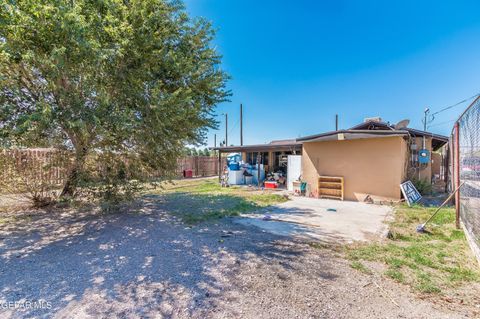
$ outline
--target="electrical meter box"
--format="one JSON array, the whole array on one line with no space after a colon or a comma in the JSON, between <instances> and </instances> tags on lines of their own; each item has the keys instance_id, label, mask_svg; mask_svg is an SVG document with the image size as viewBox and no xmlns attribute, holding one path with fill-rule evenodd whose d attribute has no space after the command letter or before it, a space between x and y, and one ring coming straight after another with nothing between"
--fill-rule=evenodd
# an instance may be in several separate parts
<instances>
[{"instance_id":1,"label":"electrical meter box","mask_svg":"<svg viewBox=\"0 0 480 319\"><path fill-rule=\"evenodd\" d=\"M430 161L430 152L426 149L420 149L418 153L418 159L420 164L428 164Z\"/></svg>"}]
</instances>

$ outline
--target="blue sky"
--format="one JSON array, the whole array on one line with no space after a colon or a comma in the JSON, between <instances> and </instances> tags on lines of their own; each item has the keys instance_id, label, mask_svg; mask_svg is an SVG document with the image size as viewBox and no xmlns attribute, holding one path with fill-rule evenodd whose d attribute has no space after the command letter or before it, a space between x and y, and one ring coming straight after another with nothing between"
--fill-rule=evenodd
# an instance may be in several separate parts
<instances>
[{"instance_id":1,"label":"blue sky","mask_svg":"<svg viewBox=\"0 0 480 319\"><path fill-rule=\"evenodd\" d=\"M223 56L222 66L232 77L227 86L233 93L231 101L218 106L217 113L229 112L229 144L239 144L239 103L244 104L244 144L264 143L274 139L291 138L333 130L335 114L339 114L341 128L348 128L362 121L364 117L379 116L392 123L407 118L411 120L410 127L422 128L423 109L428 106L434 111L480 92L480 1L337 1L210 0L186 0L188 13L208 19L218 31L214 44ZM454 120L468 104L462 104L438 115L428 130L441 134L449 135ZM223 139L225 133L223 121L219 130L208 133L208 145L213 146L213 133Z\"/></svg>"}]
</instances>

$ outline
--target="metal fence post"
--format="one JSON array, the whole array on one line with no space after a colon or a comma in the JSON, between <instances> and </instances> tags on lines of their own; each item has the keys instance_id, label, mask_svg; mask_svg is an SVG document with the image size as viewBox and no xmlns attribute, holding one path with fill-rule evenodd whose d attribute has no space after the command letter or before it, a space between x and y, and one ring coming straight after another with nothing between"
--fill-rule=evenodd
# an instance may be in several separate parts
<instances>
[{"instance_id":1,"label":"metal fence post","mask_svg":"<svg viewBox=\"0 0 480 319\"><path fill-rule=\"evenodd\" d=\"M454 128L454 162L455 190L460 184L460 154L459 145L460 147L459 138L459 122L456 122ZM460 191L458 191L455 195L455 200L456 220L456 229L460 228Z\"/></svg>"}]
</instances>

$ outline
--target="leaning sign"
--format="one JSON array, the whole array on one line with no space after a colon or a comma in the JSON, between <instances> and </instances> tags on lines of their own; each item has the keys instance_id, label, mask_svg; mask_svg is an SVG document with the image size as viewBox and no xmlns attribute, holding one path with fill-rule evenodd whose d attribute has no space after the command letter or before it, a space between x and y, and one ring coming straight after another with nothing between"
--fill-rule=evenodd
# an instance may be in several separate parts
<instances>
[{"instance_id":1,"label":"leaning sign","mask_svg":"<svg viewBox=\"0 0 480 319\"><path fill-rule=\"evenodd\" d=\"M411 181L407 181L399 185L400 186L401 190L408 205L410 206L415 203L419 201L422 197Z\"/></svg>"}]
</instances>

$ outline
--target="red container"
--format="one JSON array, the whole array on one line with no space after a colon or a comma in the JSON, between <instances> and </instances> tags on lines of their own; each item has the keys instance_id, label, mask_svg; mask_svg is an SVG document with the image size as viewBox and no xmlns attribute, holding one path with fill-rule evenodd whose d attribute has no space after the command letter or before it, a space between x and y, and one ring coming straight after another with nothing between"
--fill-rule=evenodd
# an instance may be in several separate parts
<instances>
[{"instance_id":1,"label":"red container","mask_svg":"<svg viewBox=\"0 0 480 319\"><path fill-rule=\"evenodd\" d=\"M278 188L278 183L274 181L266 181L264 182L265 188L273 189Z\"/></svg>"},{"instance_id":2,"label":"red container","mask_svg":"<svg viewBox=\"0 0 480 319\"><path fill-rule=\"evenodd\" d=\"M188 170L184 170L183 173L184 178L192 178L193 176L193 170L189 169Z\"/></svg>"}]
</instances>

